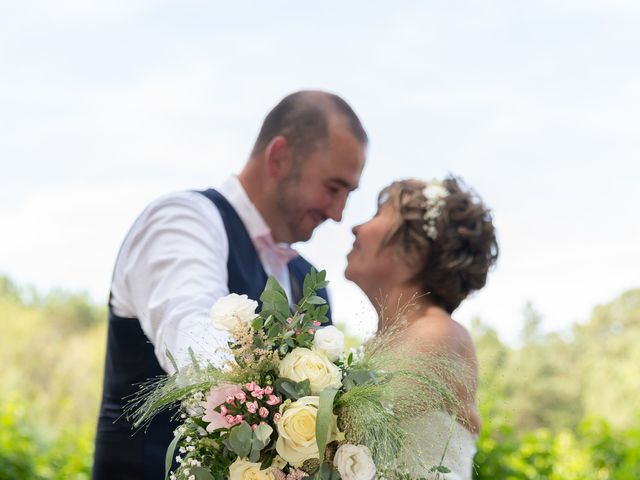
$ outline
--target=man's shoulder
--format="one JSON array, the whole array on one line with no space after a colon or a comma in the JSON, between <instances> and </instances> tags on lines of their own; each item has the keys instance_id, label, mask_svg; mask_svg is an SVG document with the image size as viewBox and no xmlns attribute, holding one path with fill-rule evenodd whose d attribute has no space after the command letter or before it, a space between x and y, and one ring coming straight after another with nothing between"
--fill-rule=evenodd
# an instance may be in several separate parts
<instances>
[{"instance_id":1,"label":"man's shoulder","mask_svg":"<svg viewBox=\"0 0 640 480\"><path fill-rule=\"evenodd\" d=\"M183 211L197 211L211 214L211 212L216 210L215 205L206 197L196 190L183 190L165 194L158 197L149 202L143 212L142 216L147 216L154 215L161 213L174 211L178 212Z\"/></svg>"}]
</instances>

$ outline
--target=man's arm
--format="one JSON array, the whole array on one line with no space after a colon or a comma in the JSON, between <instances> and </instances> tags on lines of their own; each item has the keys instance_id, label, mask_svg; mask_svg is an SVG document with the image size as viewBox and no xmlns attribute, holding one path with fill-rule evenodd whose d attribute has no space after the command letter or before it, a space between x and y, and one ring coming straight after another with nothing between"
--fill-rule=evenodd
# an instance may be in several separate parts
<instances>
[{"instance_id":1,"label":"man's arm","mask_svg":"<svg viewBox=\"0 0 640 480\"><path fill-rule=\"evenodd\" d=\"M191 362L187 349L192 348L197 356L219 364L222 358L215 350L226 345L228 334L213 327L210 317L210 308L216 300L228 293L227 276L228 241L220 214L212 203L197 193L184 192L166 196L152 203L137 220L123 245L117 264L112 287L112 306L119 315L118 308L128 316L137 317L145 334L154 346L156 356L164 371L172 372L173 368L165 353L169 349L180 367Z\"/></svg>"}]
</instances>

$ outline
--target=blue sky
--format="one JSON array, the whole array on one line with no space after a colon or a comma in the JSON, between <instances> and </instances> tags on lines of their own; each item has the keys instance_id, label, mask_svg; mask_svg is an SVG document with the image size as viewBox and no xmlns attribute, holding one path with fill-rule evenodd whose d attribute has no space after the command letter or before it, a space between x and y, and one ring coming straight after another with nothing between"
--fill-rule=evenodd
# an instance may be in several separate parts
<instances>
[{"instance_id":1,"label":"blue sky","mask_svg":"<svg viewBox=\"0 0 640 480\"><path fill-rule=\"evenodd\" d=\"M109 2L30 0L0 3L0 156L3 171L0 193L0 271L43 288L87 289L96 300L106 299L112 266L120 242L137 213L154 197L169 191L218 185L243 165L265 112L287 93L303 88L322 88L342 94L360 114L372 140L361 189L352 195L342 223L324 225L301 251L329 271L337 319L348 323L353 331L372 329L371 310L358 290L341 277L351 240L350 227L372 215L377 191L396 177L430 178L452 173L462 176L493 209L502 249L500 261L486 288L463 305L456 316L465 325L477 314L509 341L517 339L524 303L529 299L543 313L545 329L558 330L587 317L592 308L628 288L640 286L640 224L636 210L640 202L640 4L634 1L609 0L394 2L325 2L315 7L281 1L253 5L248 2L113 0Z\"/></svg>"}]
</instances>

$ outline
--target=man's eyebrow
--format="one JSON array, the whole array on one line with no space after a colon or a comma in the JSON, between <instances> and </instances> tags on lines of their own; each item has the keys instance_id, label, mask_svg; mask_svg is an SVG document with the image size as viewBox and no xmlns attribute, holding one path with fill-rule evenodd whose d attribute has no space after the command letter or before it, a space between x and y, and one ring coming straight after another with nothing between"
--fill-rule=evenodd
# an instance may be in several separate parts
<instances>
[{"instance_id":1,"label":"man's eyebrow","mask_svg":"<svg viewBox=\"0 0 640 480\"><path fill-rule=\"evenodd\" d=\"M347 181L341 178L331 178L328 180L330 184L331 183L337 184L342 187L350 191L354 191L358 188L358 184L354 186Z\"/></svg>"}]
</instances>

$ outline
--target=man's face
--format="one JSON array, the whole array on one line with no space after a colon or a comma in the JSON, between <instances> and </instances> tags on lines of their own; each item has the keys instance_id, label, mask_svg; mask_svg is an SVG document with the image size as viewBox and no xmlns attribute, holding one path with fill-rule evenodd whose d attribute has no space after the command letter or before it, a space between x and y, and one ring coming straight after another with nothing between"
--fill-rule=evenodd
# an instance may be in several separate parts
<instances>
[{"instance_id":1,"label":"man's face","mask_svg":"<svg viewBox=\"0 0 640 480\"><path fill-rule=\"evenodd\" d=\"M279 233L280 240L289 243L308 240L316 227L329 218L339 223L349 193L358 187L360 177L365 161L365 150L363 145L343 126L334 122L330 124L327 148L318 149L303 160L298 170L282 180L278 188L276 203L283 222L283 231Z\"/></svg>"}]
</instances>

